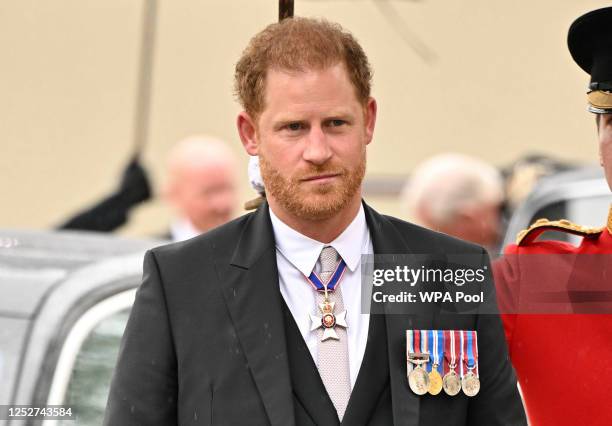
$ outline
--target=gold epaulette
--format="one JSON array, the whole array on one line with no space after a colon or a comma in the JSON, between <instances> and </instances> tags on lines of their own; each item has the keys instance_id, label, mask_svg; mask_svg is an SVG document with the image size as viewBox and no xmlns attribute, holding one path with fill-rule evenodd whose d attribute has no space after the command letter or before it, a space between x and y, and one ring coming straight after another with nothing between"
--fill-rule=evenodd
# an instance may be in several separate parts
<instances>
[{"instance_id":1,"label":"gold epaulette","mask_svg":"<svg viewBox=\"0 0 612 426\"><path fill-rule=\"evenodd\" d=\"M573 223L568 220L564 219L553 221L543 218L539 219L528 228L523 230L518 233L516 240L516 245L527 244L534 241L539 235L545 231L550 230L565 232L583 237L600 234L604 229L603 227L599 228L579 225Z\"/></svg>"}]
</instances>

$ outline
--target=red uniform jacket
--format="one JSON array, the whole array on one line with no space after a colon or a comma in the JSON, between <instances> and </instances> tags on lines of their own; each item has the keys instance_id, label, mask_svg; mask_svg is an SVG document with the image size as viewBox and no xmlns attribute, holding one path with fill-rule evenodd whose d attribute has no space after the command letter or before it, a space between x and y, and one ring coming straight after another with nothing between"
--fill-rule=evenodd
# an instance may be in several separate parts
<instances>
[{"instance_id":1,"label":"red uniform jacket","mask_svg":"<svg viewBox=\"0 0 612 426\"><path fill-rule=\"evenodd\" d=\"M612 394L612 205L606 226L600 229L586 228L563 221L540 220L519 235L517 243L507 246L503 257L496 262L493 268L510 356L517 375L531 425L612 425L612 405L610 401ZM535 241L539 234L550 228L582 236L582 241L579 246L557 241Z\"/></svg>"}]
</instances>

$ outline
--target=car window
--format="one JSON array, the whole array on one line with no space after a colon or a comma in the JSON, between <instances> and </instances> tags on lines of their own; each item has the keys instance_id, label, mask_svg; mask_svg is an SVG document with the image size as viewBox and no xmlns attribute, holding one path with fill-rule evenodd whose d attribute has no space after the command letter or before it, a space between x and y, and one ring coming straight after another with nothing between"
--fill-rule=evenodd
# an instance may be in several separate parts
<instances>
[{"instance_id":1,"label":"car window","mask_svg":"<svg viewBox=\"0 0 612 426\"><path fill-rule=\"evenodd\" d=\"M568 200L567 205L568 218L572 221L581 225L598 227L605 226L609 208L609 207L612 202L612 194L605 194L607 195L586 197Z\"/></svg>"},{"instance_id":2,"label":"car window","mask_svg":"<svg viewBox=\"0 0 612 426\"><path fill-rule=\"evenodd\" d=\"M96 426L102 423L113 370L116 362L121 338L131 309L127 308L115 313L99 322L92 330L83 343L76 357L66 392L64 404L71 408L79 426ZM75 421L65 421L59 424L69 426L75 426Z\"/></svg>"},{"instance_id":3,"label":"car window","mask_svg":"<svg viewBox=\"0 0 612 426\"><path fill-rule=\"evenodd\" d=\"M47 399L47 405L63 405L71 408L73 417L76 421L67 419L63 421L47 420L43 421L43 426L63 424L73 426L100 425L102 421L113 371L115 366L122 337L134 299L135 288L115 294L99 301L85 311L71 324L70 329L62 343Z\"/></svg>"},{"instance_id":4,"label":"car window","mask_svg":"<svg viewBox=\"0 0 612 426\"><path fill-rule=\"evenodd\" d=\"M600 227L605 226L609 208L612 201L612 194L600 168L586 167L582 169L563 173L543 179L513 214L508 225L504 238L503 247L514 242L518 233L527 228L539 218L546 218L550 220L566 219L574 223L585 226ZM563 233L548 231L538 239L567 241L573 244L578 244L582 238Z\"/></svg>"}]
</instances>

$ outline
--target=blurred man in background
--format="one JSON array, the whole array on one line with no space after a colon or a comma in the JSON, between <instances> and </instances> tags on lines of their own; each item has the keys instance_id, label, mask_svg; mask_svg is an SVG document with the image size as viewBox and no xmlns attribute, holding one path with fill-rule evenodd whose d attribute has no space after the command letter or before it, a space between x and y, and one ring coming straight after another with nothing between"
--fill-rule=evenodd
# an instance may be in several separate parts
<instances>
[{"instance_id":1,"label":"blurred man in background","mask_svg":"<svg viewBox=\"0 0 612 426\"><path fill-rule=\"evenodd\" d=\"M235 155L225 142L208 136L191 136L176 143L168 155L166 182L161 192L164 202L173 210L175 217L168 231L158 237L177 241L191 238L227 222L233 217L238 200L237 169L237 160ZM138 158L133 158L124 171L116 189L92 206L87 207L60 225L59 229L113 232L128 222L131 212L135 207L151 198L152 190L148 175Z\"/></svg>"},{"instance_id":2,"label":"blurred man in background","mask_svg":"<svg viewBox=\"0 0 612 426\"><path fill-rule=\"evenodd\" d=\"M168 158L167 180L162 193L163 199L174 211L176 218L171 224L169 238L176 241L191 238L229 221L234 215L238 201L237 162L235 155L225 142L206 136L192 136L178 142L171 151Z\"/></svg>"},{"instance_id":3,"label":"blurred man in background","mask_svg":"<svg viewBox=\"0 0 612 426\"><path fill-rule=\"evenodd\" d=\"M503 200L503 183L500 173L493 167L483 161L460 154L450 153L435 156L420 164L413 172L410 180L403 189L401 202L410 219L423 226L482 245L493 254L497 250L501 233L501 207Z\"/></svg>"}]
</instances>

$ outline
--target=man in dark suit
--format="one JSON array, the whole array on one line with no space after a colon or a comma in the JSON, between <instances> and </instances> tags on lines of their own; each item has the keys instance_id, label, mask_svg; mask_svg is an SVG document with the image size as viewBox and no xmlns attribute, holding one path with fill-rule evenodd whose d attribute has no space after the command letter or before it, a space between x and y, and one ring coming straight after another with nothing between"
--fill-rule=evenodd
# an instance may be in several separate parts
<instances>
[{"instance_id":1,"label":"man in dark suit","mask_svg":"<svg viewBox=\"0 0 612 426\"><path fill-rule=\"evenodd\" d=\"M246 152L259 156L267 200L258 210L191 240L154 249L145 256L144 274L124 337L110 393L105 425L338 425L513 425L526 423L513 369L509 362L500 320L496 314L450 314L434 304L414 310L409 306L377 315L361 314L361 254L425 254L443 261L450 254L473 255L488 264L487 253L480 247L379 214L361 201L361 184L365 171L366 147L372 139L376 118L376 102L370 95L371 72L365 53L353 37L334 23L294 17L268 27L253 38L236 66L236 90L243 108L236 122ZM478 334L478 366L481 389L477 396L413 393L407 381L407 330L475 330Z\"/></svg>"}]
</instances>

